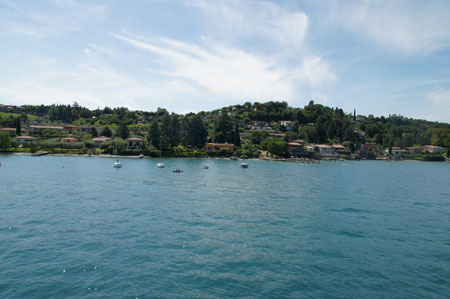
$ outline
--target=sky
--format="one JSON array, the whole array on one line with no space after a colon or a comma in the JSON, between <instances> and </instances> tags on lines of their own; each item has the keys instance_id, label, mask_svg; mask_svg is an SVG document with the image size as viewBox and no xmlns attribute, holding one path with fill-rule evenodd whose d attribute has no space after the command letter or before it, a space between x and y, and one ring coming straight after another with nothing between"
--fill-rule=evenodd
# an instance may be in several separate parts
<instances>
[{"instance_id":1,"label":"sky","mask_svg":"<svg viewBox=\"0 0 450 299\"><path fill-rule=\"evenodd\" d=\"M379 116L393 114L435 121L450 122L450 1L401 1L292 0L280 1L225 0L174 0L96 1L50 0L24 1L0 0L0 104L72 104L76 102L91 109L123 106L133 110L153 111L160 107L179 113L206 111L247 102L286 101L291 106L302 107L311 101L333 107L339 107L351 114L355 108L358 114Z\"/></svg>"}]
</instances>

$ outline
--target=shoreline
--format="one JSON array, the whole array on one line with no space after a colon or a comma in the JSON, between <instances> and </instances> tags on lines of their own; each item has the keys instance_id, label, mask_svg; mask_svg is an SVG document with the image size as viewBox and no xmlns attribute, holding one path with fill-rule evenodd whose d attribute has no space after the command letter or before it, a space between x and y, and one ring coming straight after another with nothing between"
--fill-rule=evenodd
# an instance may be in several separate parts
<instances>
[{"instance_id":1,"label":"shoreline","mask_svg":"<svg viewBox=\"0 0 450 299\"><path fill-rule=\"evenodd\" d=\"M320 164L320 162L337 162L360 161L373 161L396 162L450 162L450 160L442 161L427 161L408 159L403 160L385 159L346 159L342 160L334 159L321 159L299 158L283 158L279 159L271 158L250 158L242 159L240 158L236 159L225 157L161 157L137 156L127 156L104 154L93 155L85 154L70 154L47 153L35 156L46 156L69 157L79 157L102 158L125 159L171 159L197 159L220 160L231 160L242 161L244 160L251 161L284 162L296 163L305 164ZM33 153L17 152L0 152L0 155L10 155L29 156L33 156Z\"/></svg>"}]
</instances>

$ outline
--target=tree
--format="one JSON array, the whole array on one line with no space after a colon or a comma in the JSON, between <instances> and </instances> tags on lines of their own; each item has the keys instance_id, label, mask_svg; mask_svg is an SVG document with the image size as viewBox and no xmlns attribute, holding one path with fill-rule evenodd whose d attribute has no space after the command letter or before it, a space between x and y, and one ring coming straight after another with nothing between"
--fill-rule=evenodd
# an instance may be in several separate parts
<instances>
[{"instance_id":1,"label":"tree","mask_svg":"<svg viewBox=\"0 0 450 299\"><path fill-rule=\"evenodd\" d=\"M125 121L122 121L120 124L117 134L119 138L125 139L129 138L129 134L130 135L128 127Z\"/></svg>"},{"instance_id":2,"label":"tree","mask_svg":"<svg viewBox=\"0 0 450 299\"><path fill-rule=\"evenodd\" d=\"M241 145L240 135L239 128L238 124L236 122L235 126L234 135L234 144L236 147L240 147Z\"/></svg>"},{"instance_id":3,"label":"tree","mask_svg":"<svg viewBox=\"0 0 450 299\"><path fill-rule=\"evenodd\" d=\"M206 128L200 115L195 115L190 118L188 128L188 136L189 144L194 147L200 148L204 147L207 139L208 133Z\"/></svg>"},{"instance_id":4,"label":"tree","mask_svg":"<svg viewBox=\"0 0 450 299\"><path fill-rule=\"evenodd\" d=\"M92 127L91 130L91 134L93 137L97 137L98 136L97 131L95 127Z\"/></svg>"},{"instance_id":5,"label":"tree","mask_svg":"<svg viewBox=\"0 0 450 299\"><path fill-rule=\"evenodd\" d=\"M16 120L16 135L19 136L22 134L21 131L21 118L19 115Z\"/></svg>"},{"instance_id":6,"label":"tree","mask_svg":"<svg viewBox=\"0 0 450 299\"><path fill-rule=\"evenodd\" d=\"M287 142L281 139L277 138L265 138L261 143L261 149L266 150L270 153L279 156L281 156L285 154L287 150Z\"/></svg>"},{"instance_id":7,"label":"tree","mask_svg":"<svg viewBox=\"0 0 450 299\"><path fill-rule=\"evenodd\" d=\"M174 114L171 116L170 131L170 145L173 147L177 146L179 144L180 140L179 132L180 128L180 124L179 122L178 115Z\"/></svg>"},{"instance_id":8,"label":"tree","mask_svg":"<svg viewBox=\"0 0 450 299\"><path fill-rule=\"evenodd\" d=\"M251 142L254 144L260 144L262 141L263 140L269 137L269 133L266 131L252 131L250 137Z\"/></svg>"},{"instance_id":9,"label":"tree","mask_svg":"<svg viewBox=\"0 0 450 299\"><path fill-rule=\"evenodd\" d=\"M11 145L11 138L9 134L4 132L0 132L0 149L3 151L7 150Z\"/></svg>"},{"instance_id":10,"label":"tree","mask_svg":"<svg viewBox=\"0 0 450 299\"><path fill-rule=\"evenodd\" d=\"M110 137L112 137L112 133L110 128L108 127L110 126L103 126L102 130L101 131L101 136Z\"/></svg>"},{"instance_id":11,"label":"tree","mask_svg":"<svg viewBox=\"0 0 450 299\"><path fill-rule=\"evenodd\" d=\"M233 129L232 124L227 112L224 108L221 112L221 114L216 126L215 131L215 136L216 142L227 142L231 143L234 141L233 138Z\"/></svg>"},{"instance_id":12,"label":"tree","mask_svg":"<svg viewBox=\"0 0 450 299\"><path fill-rule=\"evenodd\" d=\"M168 150L170 146L171 142L171 119L169 114L165 114L162 116L161 123L160 131L161 137L161 146L163 150Z\"/></svg>"},{"instance_id":13,"label":"tree","mask_svg":"<svg viewBox=\"0 0 450 299\"><path fill-rule=\"evenodd\" d=\"M152 122L149 129L149 133L147 137L148 138L148 142L152 144L153 146L159 150L160 150L160 131L158 125L159 124L155 121L153 122Z\"/></svg>"}]
</instances>

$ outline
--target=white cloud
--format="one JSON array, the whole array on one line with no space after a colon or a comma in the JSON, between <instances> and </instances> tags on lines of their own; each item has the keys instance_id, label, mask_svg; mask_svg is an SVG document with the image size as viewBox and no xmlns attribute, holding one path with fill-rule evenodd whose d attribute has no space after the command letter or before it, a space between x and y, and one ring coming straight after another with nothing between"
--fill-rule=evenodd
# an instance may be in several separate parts
<instances>
[{"instance_id":1,"label":"white cloud","mask_svg":"<svg viewBox=\"0 0 450 299\"><path fill-rule=\"evenodd\" d=\"M437 88L427 94L427 98L436 104L438 104L449 105L448 109L449 108L450 109L450 93L450 89L442 88ZM448 113L450 113L450 111L449 109Z\"/></svg>"},{"instance_id":2,"label":"white cloud","mask_svg":"<svg viewBox=\"0 0 450 299\"><path fill-rule=\"evenodd\" d=\"M73 1L53 1L54 5L46 6L29 6L18 2L14 2L7 0L0 0L3 7L0 6L0 16L3 20L0 23L1 35L7 35L13 33L26 35L41 38L48 36L57 36L67 32L81 31L88 22L96 22L103 19L106 14L106 7L102 5L83 5Z\"/></svg>"},{"instance_id":3,"label":"white cloud","mask_svg":"<svg viewBox=\"0 0 450 299\"><path fill-rule=\"evenodd\" d=\"M237 0L227 1L194 0L186 2L190 5L199 8L210 22L211 30L216 36L218 31L230 39L243 38L261 37L276 43L284 47L297 48L303 44L307 31L309 20L305 13L297 11L290 11L272 2L260 1L241 1Z\"/></svg>"},{"instance_id":4,"label":"white cloud","mask_svg":"<svg viewBox=\"0 0 450 299\"><path fill-rule=\"evenodd\" d=\"M258 55L245 52L239 49L209 44L201 46L165 39L155 39L151 42L140 40L122 35L113 34L111 35L136 47L161 56L164 62L164 73L170 77L182 78L203 88L213 95L235 99L254 98L261 100L271 100L275 99L292 100L296 97L296 90L304 85L308 88L315 87L334 82L335 76L329 65L318 56L306 57L301 65L286 66L275 57Z\"/></svg>"},{"instance_id":5,"label":"white cloud","mask_svg":"<svg viewBox=\"0 0 450 299\"><path fill-rule=\"evenodd\" d=\"M449 16L450 6L450 2L446 1L334 1L330 7L334 17L334 21L341 23L348 29L356 33L363 38L368 38L388 49L395 52L410 55L422 55L448 48L450 45L450 20Z\"/></svg>"}]
</instances>

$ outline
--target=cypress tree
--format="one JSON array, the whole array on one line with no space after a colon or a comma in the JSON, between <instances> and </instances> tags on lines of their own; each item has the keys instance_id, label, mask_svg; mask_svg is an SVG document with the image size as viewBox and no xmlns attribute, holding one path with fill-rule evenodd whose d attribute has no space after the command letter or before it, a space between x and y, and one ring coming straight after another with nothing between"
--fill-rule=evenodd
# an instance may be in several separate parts
<instances>
[{"instance_id":1,"label":"cypress tree","mask_svg":"<svg viewBox=\"0 0 450 299\"><path fill-rule=\"evenodd\" d=\"M19 115L16 120L16 135L19 136L21 135L21 120Z\"/></svg>"},{"instance_id":2,"label":"cypress tree","mask_svg":"<svg viewBox=\"0 0 450 299\"><path fill-rule=\"evenodd\" d=\"M234 144L236 147L240 147L241 146L240 135L238 124L236 122L235 126L234 135Z\"/></svg>"}]
</instances>

